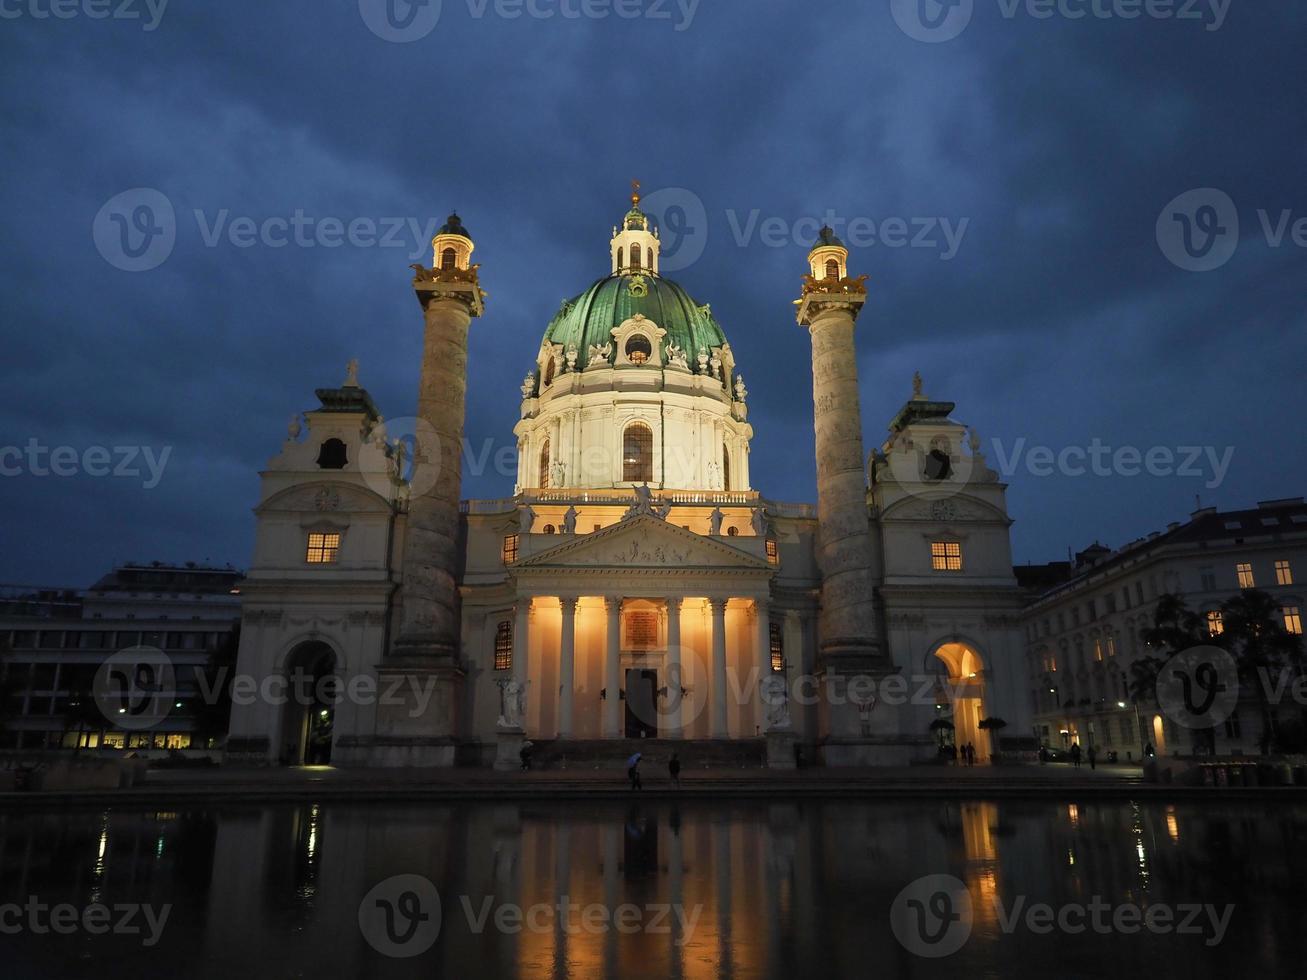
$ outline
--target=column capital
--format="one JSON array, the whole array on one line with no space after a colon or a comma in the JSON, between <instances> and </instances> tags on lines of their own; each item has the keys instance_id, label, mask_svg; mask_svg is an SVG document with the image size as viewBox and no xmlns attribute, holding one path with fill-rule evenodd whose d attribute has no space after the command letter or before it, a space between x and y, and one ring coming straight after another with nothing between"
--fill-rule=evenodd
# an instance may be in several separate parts
<instances>
[{"instance_id":1,"label":"column capital","mask_svg":"<svg viewBox=\"0 0 1307 980\"><path fill-rule=\"evenodd\" d=\"M620 612L624 598L619 596L606 595L602 597L606 611L610 613L616 612Z\"/></svg>"},{"instance_id":2,"label":"column capital","mask_svg":"<svg viewBox=\"0 0 1307 980\"><path fill-rule=\"evenodd\" d=\"M670 612L679 612L684 600L684 596L668 596L666 599L668 610Z\"/></svg>"},{"instance_id":3,"label":"column capital","mask_svg":"<svg viewBox=\"0 0 1307 980\"><path fill-rule=\"evenodd\" d=\"M479 317L483 314L485 293L479 287L478 266L474 266L467 270L453 269L428 269L419 264L412 264L415 273L413 284L418 300L426 311L432 304L444 300L451 300L463 306L469 317Z\"/></svg>"},{"instance_id":4,"label":"column capital","mask_svg":"<svg viewBox=\"0 0 1307 980\"><path fill-rule=\"evenodd\" d=\"M706 600L714 614L720 612L724 613L726 607L729 601L729 597L717 597L709 596Z\"/></svg>"},{"instance_id":5,"label":"column capital","mask_svg":"<svg viewBox=\"0 0 1307 980\"><path fill-rule=\"evenodd\" d=\"M579 596L571 595L560 595L558 598L561 606L565 612L570 610L574 612L579 601Z\"/></svg>"}]
</instances>

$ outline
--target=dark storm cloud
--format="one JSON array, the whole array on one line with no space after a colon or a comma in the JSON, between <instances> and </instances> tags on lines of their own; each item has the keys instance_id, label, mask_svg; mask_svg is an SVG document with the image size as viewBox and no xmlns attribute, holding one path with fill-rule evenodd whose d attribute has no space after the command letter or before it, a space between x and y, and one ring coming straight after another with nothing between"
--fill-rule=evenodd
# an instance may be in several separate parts
<instances>
[{"instance_id":1,"label":"dark storm cloud","mask_svg":"<svg viewBox=\"0 0 1307 980\"><path fill-rule=\"evenodd\" d=\"M1218 32L1180 21L1006 18L996 0L977 0L972 24L951 42L923 45L897 29L887 2L824 5L703 0L685 30L657 19L507 19L447 0L435 31L413 44L384 43L365 27L356 0L209 4L171 0L155 31L129 21L37 18L26 0L0 26L4 129L0 280L7 368L1 445L173 447L158 487L128 477L0 476L6 519L3 580L86 583L114 559L158 557L248 562L258 469L278 450L290 413L313 406L313 388L339 382L349 356L388 417L413 411L421 325L406 266L422 256L422 235L405 234L403 248L205 245L203 226L240 217L402 218L423 229L457 206L474 234L490 303L472 333L468 440L511 445L518 384L558 303L607 270L607 235L624 208L627 180L691 190L707 209L705 254L676 277L724 323L750 388L753 483L772 498L814 498L807 341L791 312L806 249L737 235L750 219L821 217L966 220L957 255L877 244L854 250L853 267L874 277L859 331L865 442L875 445L921 369L930 395L958 401L957 417L976 425L991 456L1027 446L1235 446L1235 458L1219 488L1188 478L1035 476L1020 464L1009 479L1017 558L1046 560L1097 535L1113 545L1184 515L1196 495L1228 507L1303 491L1307 466L1283 434L1302 413L1304 249L1265 243L1256 209L1307 215L1300 109L1305 12L1291 4L1235 3ZM1196 187L1220 187L1238 203L1243 242L1231 263L1211 273L1184 273L1164 258L1153 232L1163 204ZM177 211L176 249L152 272L122 273L96 252L90 225L107 199L132 187L158 188ZM465 479L467 495L507 495L513 479L490 473Z\"/></svg>"}]
</instances>

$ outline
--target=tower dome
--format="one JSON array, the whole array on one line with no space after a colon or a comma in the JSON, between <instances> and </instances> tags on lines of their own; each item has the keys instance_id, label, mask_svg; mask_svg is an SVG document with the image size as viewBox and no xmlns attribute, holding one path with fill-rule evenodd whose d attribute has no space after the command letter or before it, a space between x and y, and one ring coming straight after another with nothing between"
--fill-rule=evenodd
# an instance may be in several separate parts
<instances>
[{"instance_id":1,"label":"tower dome","mask_svg":"<svg viewBox=\"0 0 1307 980\"><path fill-rule=\"evenodd\" d=\"M640 207L637 183L630 208L610 241L611 272L562 304L545 329L534 367L522 384L521 420L515 428L519 441L519 489L623 487L645 483L655 487L694 490L749 490L747 458L752 429L747 422L746 390L723 330L707 303L699 303L679 284L658 274L659 231Z\"/></svg>"}]
</instances>

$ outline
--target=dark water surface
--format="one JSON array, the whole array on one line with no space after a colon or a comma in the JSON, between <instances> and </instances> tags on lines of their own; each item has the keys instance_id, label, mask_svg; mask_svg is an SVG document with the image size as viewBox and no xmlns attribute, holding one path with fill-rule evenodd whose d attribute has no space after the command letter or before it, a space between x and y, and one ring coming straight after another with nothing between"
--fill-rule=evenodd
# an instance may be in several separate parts
<instances>
[{"instance_id":1,"label":"dark water surface","mask_svg":"<svg viewBox=\"0 0 1307 980\"><path fill-rule=\"evenodd\" d=\"M770 977L815 976L1261 977L1301 975L1307 937L1307 810L1284 805L962 802L884 803L517 803L231 806L181 811L111 809L0 813L0 977L133 978L174 977ZM926 875L951 875L965 884L964 897L912 882ZM79 917L101 904L118 931L96 935ZM39 906L60 906L79 923L57 935ZM1136 929L1127 909L1118 929L1113 916L1129 905L1150 909L1156 929ZM1039 902L1052 906L1050 931L1024 912ZM1099 900L1101 929L1076 911ZM149 905L153 921L141 909L124 923L127 905ZM944 958L921 956L950 945L960 947ZM1020 902L1016 924L1003 925Z\"/></svg>"}]
</instances>

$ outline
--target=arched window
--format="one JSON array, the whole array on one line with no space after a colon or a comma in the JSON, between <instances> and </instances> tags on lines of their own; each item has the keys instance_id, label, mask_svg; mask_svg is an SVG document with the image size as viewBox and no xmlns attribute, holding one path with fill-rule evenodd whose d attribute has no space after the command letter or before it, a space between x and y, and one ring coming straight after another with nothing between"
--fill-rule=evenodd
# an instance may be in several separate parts
<instances>
[{"instance_id":1,"label":"arched window","mask_svg":"<svg viewBox=\"0 0 1307 980\"><path fill-rule=\"evenodd\" d=\"M331 438L324 441L321 445L317 465L323 469L344 469L347 463L347 451L344 442L335 438Z\"/></svg>"},{"instance_id":2,"label":"arched window","mask_svg":"<svg viewBox=\"0 0 1307 980\"><path fill-rule=\"evenodd\" d=\"M619 271L624 267L624 249L619 246L617 253L617 267Z\"/></svg>"},{"instance_id":3,"label":"arched window","mask_svg":"<svg viewBox=\"0 0 1307 980\"><path fill-rule=\"evenodd\" d=\"M829 258L826 263L826 278L839 279L839 264L838 260L834 258Z\"/></svg>"},{"instance_id":4,"label":"arched window","mask_svg":"<svg viewBox=\"0 0 1307 980\"><path fill-rule=\"evenodd\" d=\"M631 266L633 270L640 270L642 265L642 252L639 244L634 244L631 250Z\"/></svg>"},{"instance_id":5,"label":"arched window","mask_svg":"<svg viewBox=\"0 0 1307 980\"><path fill-rule=\"evenodd\" d=\"M739 535L739 530L737 526L732 525L727 528L727 535L733 537Z\"/></svg>"},{"instance_id":6,"label":"arched window","mask_svg":"<svg viewBox=\"0 0 1307 980\"><path fill-rule=\"evenodd\" d=\"M769 641L771 668L773 672L783 672L786 666L784 657L783 640L781 629L778 624L773 623L769 625Z\"/></svg>"},{"instance_id":7,"label":"arched window","mask_svg":"<svg viewBox=\"0 0 1307 980\"><path fill-rule=\"evenodd\" d=\"M623 432L623 480L631 482L651 482L653 478L653 434L650 428L642 422L632 422Z\"/></svg>"},{"instance_id":8,"label":"arched window","mask_svg":"<svg viewBox=\"0 0 1307 980\"><path fill-rule=\"evenodd\" d=\"M556 529L554 525L550 524L546 524L543 528L543 533L548 535L552 535L556 533Z\"/></svg>"},{"instance_id":9,"label":"arched window","mask_svg":"<svg viewBox=\"0 0 1307 980\"><path fill-rule=\"evenodd\" d=\"M723 448L723 490L731 490L731 473L730 452L728 447L724 443Z\"/></svg>"},{"instance_id":10,"label":"arched window","mask_svg":"<svg viewBox=\"0 0 1307 980\"><path fill-rule=\"evenodd\" d=\"M512 623L507 620L498 623L495 639L494 654L494 671L507 671L512 669L513 640L512 633Z\"/></svg>"},{"instance_id":11,"label":"arched window","mask_svg":"<svg viewBox=\"0 0 1307 980\"><path fill-rule=\"evenodd\" d=\"M456 250L452 247L447 247L442 251L440 267L447 270L456 268L457 257Z\"/></svg>"},{"instance_id":12,"label":"arched window","mask_svg":"<svg viewBox=\"0 0 1307 980\"><path fill-rule=\"evenodd\" d=\"M538 471L538 486L541 488L550 488L550 440L546 438L540 451Z\"/></svg>"}]
</instances>

